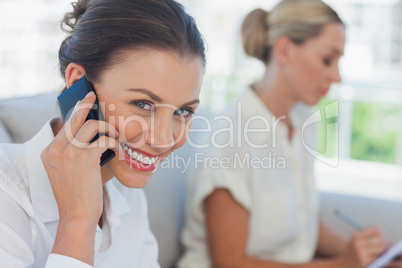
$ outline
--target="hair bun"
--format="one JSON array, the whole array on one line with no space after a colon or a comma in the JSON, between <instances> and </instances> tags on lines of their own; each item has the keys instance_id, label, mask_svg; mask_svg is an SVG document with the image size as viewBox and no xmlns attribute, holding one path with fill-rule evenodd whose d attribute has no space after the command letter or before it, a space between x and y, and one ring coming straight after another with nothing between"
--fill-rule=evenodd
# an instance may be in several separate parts
<instances>
[{"instance_id":1,"label":"hair bun","mask_svg":"<svg viewBox=\"0 0 402 268\"><path fill-rule=\"evenodd\" d=\"M241 30L243 47L247 55L254 57L264 62L266 61L267 53L267 40L268 26L268 19L269 13L263 9L257 8L249 13L245 18L242 24Z\"/></svg>"},{"instance_id":2,"label":"hair bun","mask_svg":"<svg viewBox=\"0 0 402 268\"><path fill-rule=\"evenodd\" d=\"M79 19L85 12L86 11L93 0L78 0L78 1L71 4L73 8L73 11L65 14L63 19L61 23L61 29L67 33L71 33L74 29Z\"/></svg>"}]
</instances>

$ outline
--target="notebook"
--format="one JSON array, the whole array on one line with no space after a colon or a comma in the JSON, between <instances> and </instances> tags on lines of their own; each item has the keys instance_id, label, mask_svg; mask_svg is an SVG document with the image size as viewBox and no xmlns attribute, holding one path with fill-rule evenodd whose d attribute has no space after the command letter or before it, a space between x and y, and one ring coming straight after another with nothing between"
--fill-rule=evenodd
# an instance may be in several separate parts
<instances>
[{"instance_id":1,"label":"notebook","mask_svg":"<svg viewBox=\"0 0 402 268\"><path fill-rule=\"evenodd\" d=\"M391 247L381 255L373 262L366 268L382 268L397 258L401 255L402 255L402 240L400 240Z\"/></svg>"}]
</instances>

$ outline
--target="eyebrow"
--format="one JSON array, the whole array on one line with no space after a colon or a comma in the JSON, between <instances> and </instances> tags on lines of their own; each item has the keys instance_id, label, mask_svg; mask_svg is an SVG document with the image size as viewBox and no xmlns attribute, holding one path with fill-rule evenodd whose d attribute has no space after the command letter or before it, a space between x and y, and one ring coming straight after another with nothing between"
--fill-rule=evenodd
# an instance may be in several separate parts
<instances>
[{"instance_id":1,"label":"eyebrow","mask_svg":"<svg viewBox=\"0 0 402 268\"><path fill-rule=\"evenodd\" d=\"M156 102L162 103L163 102L162 98L161 98L149 90L148 89L140 88L130 88L125 90L133 92L139 92L147 95L153 100ZM190 101L182 105L183 106L189 106L191 105L200 103L200 101L199 99L195 99L195 100Z\"/></svg>"},{"instance_id":2,"label":"eyebrow","mask_svg":"<svg viewBox=\"0 0 402 268\"><path fill-rule=\"evenodd\" d=\"M194 104L199 104L200 102L200 100L199 99L195 99L195 100L188 102L182 105L182 107L185 106L190 106Z\"/></svg>"},{"instance_id":3,"label":"eyebrow","mask_svg":"<svg viewBox=\"0 0 402 268\"><path fill-rule=\"evenodd\" d=\"M344 55L344 51L342 51L330 45L327 45L328 48L335 54L339 56L343 56Z\"/></svg>"},{"instance_id":4,"label":"eyebrow","mask_svg":"<svg viewBox=\"0 0 402 268\"><path fill-rule=\"evenodd\" d=\"M153 100L157 102L162 102L162 99L158 96L149 90L148 89L138 88L130 88L126 90L128 91L135 92L139 92L147 95Z\"/></svg>"}]
</instances>

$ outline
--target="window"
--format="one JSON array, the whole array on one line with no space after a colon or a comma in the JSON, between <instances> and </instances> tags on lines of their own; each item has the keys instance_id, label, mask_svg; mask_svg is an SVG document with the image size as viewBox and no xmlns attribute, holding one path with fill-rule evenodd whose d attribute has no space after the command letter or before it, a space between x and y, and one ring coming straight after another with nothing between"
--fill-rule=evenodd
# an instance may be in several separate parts
<instances>
[{"instance_id":1,"label":"window","mask_svg":"<svg viewBox=\"0 0 402 268\"><path fill-rule=\"evenodd\" d=\"M72 1L62 0L53 1L41 0L30 1L28 0L0 0L0 98L15 96L30 95L44 92L57 91L62 89L63 81L58 73L58 48L65 35L60 29L60 22L65 12L70 9L69 3Z\"/></svg>"}]
</instances>

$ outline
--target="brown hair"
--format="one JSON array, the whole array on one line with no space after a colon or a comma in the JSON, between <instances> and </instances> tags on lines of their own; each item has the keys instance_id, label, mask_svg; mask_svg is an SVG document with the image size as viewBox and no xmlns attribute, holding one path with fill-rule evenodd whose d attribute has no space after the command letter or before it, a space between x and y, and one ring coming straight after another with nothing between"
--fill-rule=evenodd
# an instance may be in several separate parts
<instances>
[{"instance_id":1,"label":"brown hair","mask_svg":"<svg viewBox=\"0 0 402 268\"><path fill-rule=\"evenodd\" d=\"M173 0L79 0L72 4L74 10L66 14L61 24L62 29L69 34L62 43L59 52L60 72L64 79L67 66L72 62L82 65L85 69L87 78L92 82L98 81L102 72L122 58L124 50L148 48L165 51L173 51L182 57L200 57L205 64L205 46L201 35L193 18L185 12L183 6Z\"/></svg>"},{"instance_id":2,"label":"brown hair","mask_svg":"<svg viewBox=\"0 0 402 268\"><path fill-rule=\"evenodd\" d=\"M261 9L256 9L250 12L244 20L241 28L243 47L247 55L257 58L265 63L269 62L272 48L279 37L286 36L296 44L301 44L309 39L319 35L324 25L332 22L344 24L336 12L321 0L281 0L269 13Z\"/></svg>"}]
</instances>

